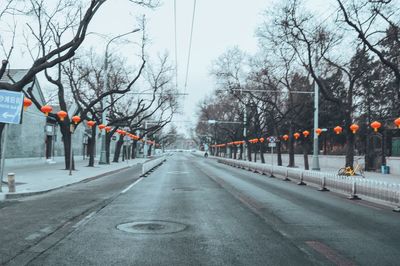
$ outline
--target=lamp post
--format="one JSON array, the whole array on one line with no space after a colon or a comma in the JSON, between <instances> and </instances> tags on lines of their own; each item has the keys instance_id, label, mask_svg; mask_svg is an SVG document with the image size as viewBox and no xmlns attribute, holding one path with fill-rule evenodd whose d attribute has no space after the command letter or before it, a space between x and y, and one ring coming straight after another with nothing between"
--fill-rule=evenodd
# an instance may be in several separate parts
<instances>
[{"instance_id":1,"label":"lamp post","mask_svg":"<svg viewBox=\"0 0 400 266\"><path fill-rule=\"evenodd\" d=\"M318 134L316 134L316 129L318 128L319 116L319 87L316 81L314 83L314 126L313 143L313 147L312 166L312 170L320 170L319 159L319 149Z\"/></svg>"},{"instance_id":2,"label":"lamp post","mask_svg":"<svg viewBox=\"0 0 400 266\"><path fill-rule=\"evenodd\" d=\"M110 39L106 45L105 53L104 70L105 74L104 75L104 86L103 93L106 93L108 90L108 55L109 57L108 51L109 45L115 40L119 38L138 31L141 29L135 29L131 31L123 34L121 34ZM101 133L101 150L99 164L107 164L106 147L106 133L104 129ZM106 101L106 97L102 97L102 123L106 125L107 123L106 118L107 120Z\"/></svg>"}]
</instances>

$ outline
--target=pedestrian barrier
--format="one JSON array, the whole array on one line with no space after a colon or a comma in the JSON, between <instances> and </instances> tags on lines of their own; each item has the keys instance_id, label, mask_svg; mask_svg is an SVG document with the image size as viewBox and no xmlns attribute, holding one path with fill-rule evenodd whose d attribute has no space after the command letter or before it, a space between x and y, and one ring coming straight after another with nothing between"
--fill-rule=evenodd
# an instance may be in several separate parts
<instances>
[{"instance_id":1,"label":"pedestrian barrier","mask_svg":"<svg viewBox=\"0 0 400 266\"><path fill-rule=\"evenodd\" d=\"M292 168L267 164L262 164L253 162L222 158L218 158L218 162L231 166L244 169L266 175L272 177L276 175L282 176L286 180L298 181L298 185L312 184L319 187L319 191L327 191L332 190L349 195L349 199L360 199L359 196L363 196L396 206L395 211L400 211L400 184L396 184L385 182L383 182L356 177L339 176L335 173L330 173Z\"/></svg>"},{"instance_id":2,"label":"pedestrian barrier","mask_svg":"<svg viewBox=\"0 0 400 266\"><path fill-rule=\"evenodd\" d=\"M159 165L163 163L166 159L163 155L162 157L148 161L142 164L142 175L144 175Z\"/></svg>"}]
</instances>

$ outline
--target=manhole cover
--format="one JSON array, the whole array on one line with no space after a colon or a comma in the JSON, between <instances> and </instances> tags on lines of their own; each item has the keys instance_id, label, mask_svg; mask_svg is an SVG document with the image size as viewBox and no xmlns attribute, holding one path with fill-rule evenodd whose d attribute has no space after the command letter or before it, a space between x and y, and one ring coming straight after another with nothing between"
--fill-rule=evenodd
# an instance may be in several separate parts
<instances>
[{"instance_id":1,"label":"manhole cover","mask_svg":"<svg viewBox=\"0 0 400 266\"><path fill-rule=\"evenodd\" d=\"M195 188L187 187L180 187L178 188L173 188L173 191L195 191L196 189Z\"/></svg>"},{"instance_id":2,"label":"manhole cover","mask_svg":"<svg viewBox=\"0 0 400 266\"><path fill-rule=\"evenodd\" d=\"M150 220L152 221L141 221L119 224L116 229L126 232L130 233L143 234L165 234L176 233L185 230L187 227L187 225L181 223L168 221Z\"/></svg>"}]
</instances>

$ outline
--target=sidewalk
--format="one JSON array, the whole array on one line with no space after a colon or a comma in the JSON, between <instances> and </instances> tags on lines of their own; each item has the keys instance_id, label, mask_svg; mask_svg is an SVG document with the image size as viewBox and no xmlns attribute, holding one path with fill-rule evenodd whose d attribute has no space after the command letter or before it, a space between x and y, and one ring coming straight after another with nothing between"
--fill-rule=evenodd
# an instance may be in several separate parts
<instances>
[{"instance_id":1,"label":"sidewalk","mask_svg":"<svg viewBox=\"0 0 400 266\"><path fill-rule=\"evenodd\" d=\"M377 172L364 172L365 178L371 180L396 184L400 184L400 175L392 174L384 174ZM330 167L321 167L321 172L333 173L337 173L339 169L334 168ZM302 160L297 160L295 161L296 165L295 168L304 169L304 161ZM199 156L204 156L204 151L197 151L193 153ZM219 157L209 156L209 158L217 158ZM257 163L261 163L261 160L257 160ZM274 160L274 166L276 166L276 160ZM281 166L287 166L285 163ZM309 163L311 164L311 160ZM269 163L269 161L266 162Z\"/></svg>"},{"instance_id":2,"label":"sidewalk","mask_svg":"<svg viewBox=\"0 0 400 266\"><path fill-rule=\"evenodd\" d=\"M64 169L64 161L59 161L53 164L42 163L16 166L17 165L10 165L5 167L2 189L0 193L0 201L6 198L12 198L42 193L66 186L88 179L112 172L119 171L138 164L142 164L149 159L138 158L132 160L116 163L112 163L109 165L99 165L96 160L94 167L87 167L88 163L88 160L78 159L75 162L75 167L77 170L73 171L71 176L69 175L69 171ZM16 193L9 193L7 183L7 173L15 173Z\"/></svg>"}]
</instances>

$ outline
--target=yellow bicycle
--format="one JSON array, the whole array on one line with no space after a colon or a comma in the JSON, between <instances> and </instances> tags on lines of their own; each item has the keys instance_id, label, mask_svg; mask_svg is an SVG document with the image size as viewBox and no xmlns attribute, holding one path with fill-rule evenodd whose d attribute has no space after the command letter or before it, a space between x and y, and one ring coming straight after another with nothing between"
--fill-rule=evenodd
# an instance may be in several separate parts
<instances>
[{"instance_id":1,"label":"yellow bicycle","mask_svg":"<svg viewBox=\"0 0 400 266\"><path fill-rule=\"evenodd\" d=\"M338 174L340 176L353 176L358 175L363 177L364 178L365 178L364 173L364 169L363 165L359 163L359 159L356 159L356 164L354 168L353 168L350 166L344 167L339 169Z\"/></svg>"}]
</instances>

